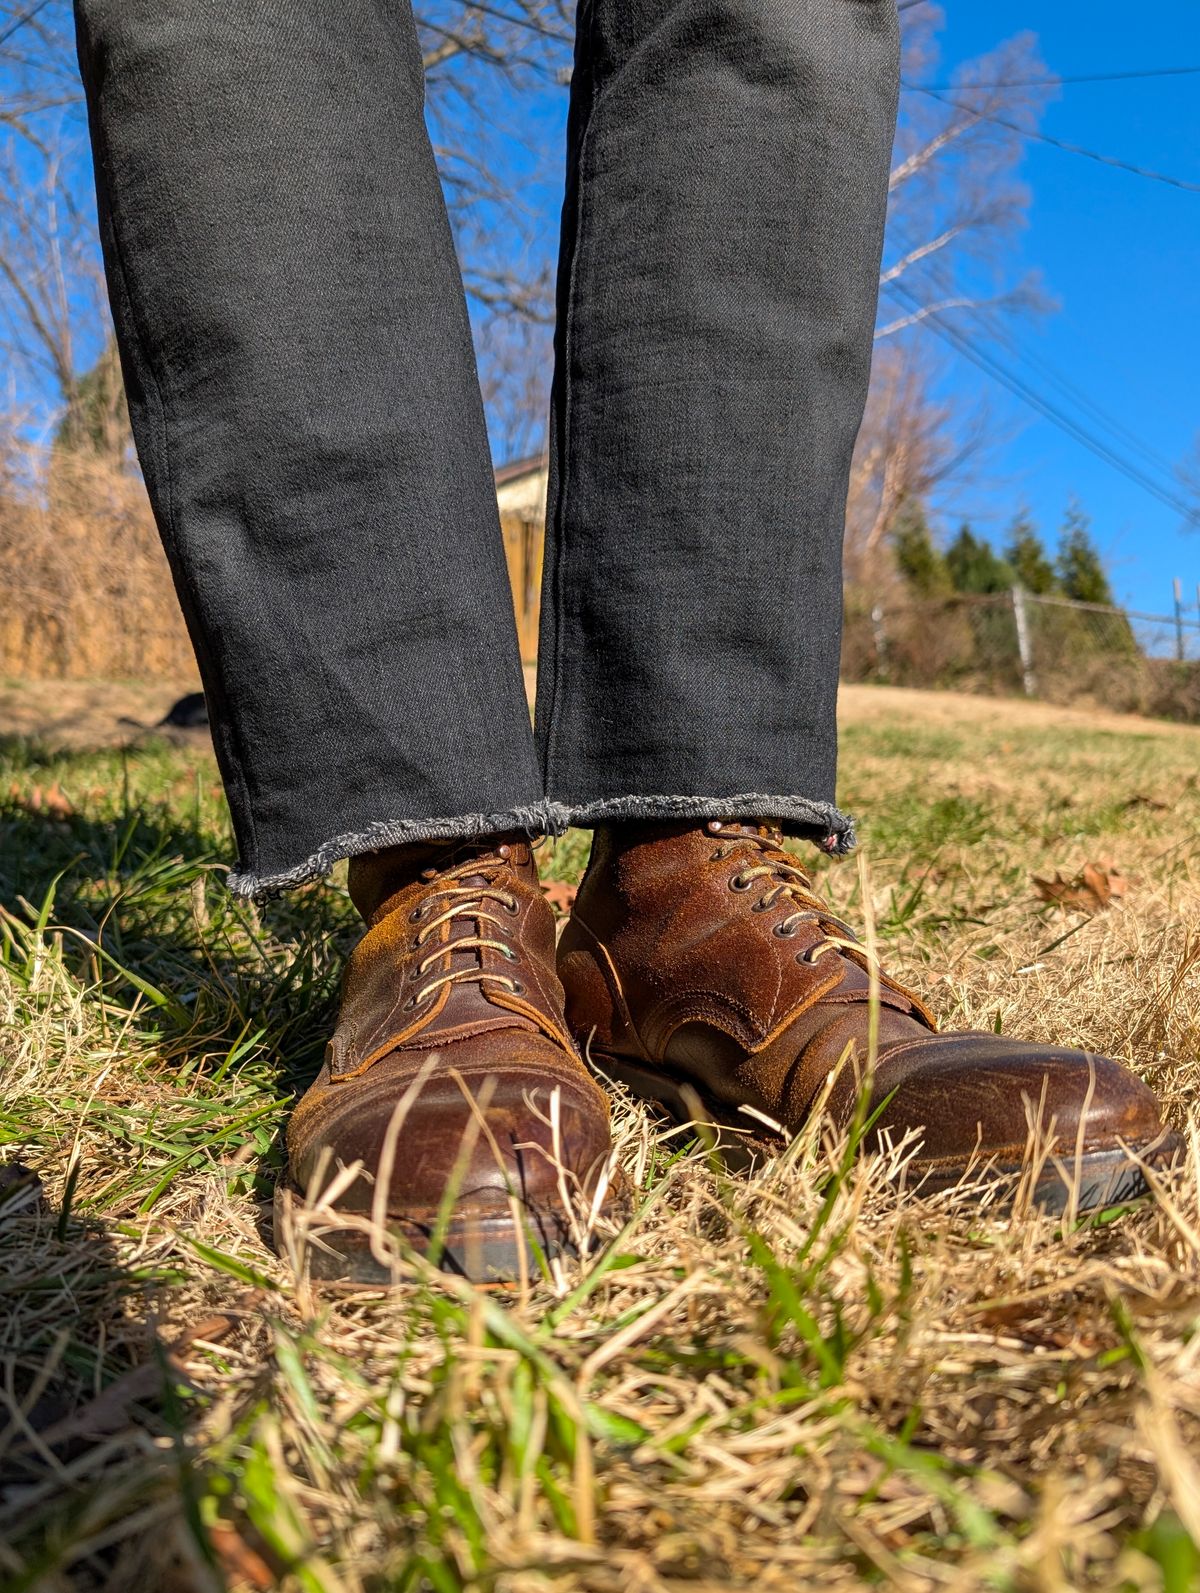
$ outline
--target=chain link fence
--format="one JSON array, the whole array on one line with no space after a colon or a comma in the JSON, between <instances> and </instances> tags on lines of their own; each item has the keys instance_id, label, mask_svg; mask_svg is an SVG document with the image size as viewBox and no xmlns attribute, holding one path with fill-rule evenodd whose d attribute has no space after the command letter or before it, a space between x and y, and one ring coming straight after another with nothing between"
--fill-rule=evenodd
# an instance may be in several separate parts
<instances>
[{"instance_id":1,"label":"chain link fence","mask_svg":"<svg viewBox=\"0 0 1200 1593\"><path fill-rule=\"evenodd\" d=\"M847 592L842 659L842 679L996 694L1023 694L1052 701L1090 705L1200 723L1200 617L1180 608L1172 615L1156 615L1053 597L1040 597L1016 588L1004 593L917 599L897 594L872 600L857 592Z\"/></svg>"}]
</instances>

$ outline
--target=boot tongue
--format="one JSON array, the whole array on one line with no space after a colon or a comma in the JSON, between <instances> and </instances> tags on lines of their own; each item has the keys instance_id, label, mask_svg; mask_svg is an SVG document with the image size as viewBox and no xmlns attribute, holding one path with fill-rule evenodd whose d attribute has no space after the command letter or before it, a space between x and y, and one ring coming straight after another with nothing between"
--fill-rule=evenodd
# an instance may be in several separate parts
<instances>
[{"instance_id":1,"label":"boot tongue","mask_svg":"<svg viewBox=\"0 0 1200 1593\"><path fill-rule=\"evenodd\" d=\"M485 884L494 865L503 860L525 883L537 883L530 842L522 832L411 844L351 859L348 885L351 899L371 928L391 911L397 897L418 883L433 883L441 873L475 859L490 866L478 875L464 874L459 881L467 887Z\"/></svg>"}]
</instances>

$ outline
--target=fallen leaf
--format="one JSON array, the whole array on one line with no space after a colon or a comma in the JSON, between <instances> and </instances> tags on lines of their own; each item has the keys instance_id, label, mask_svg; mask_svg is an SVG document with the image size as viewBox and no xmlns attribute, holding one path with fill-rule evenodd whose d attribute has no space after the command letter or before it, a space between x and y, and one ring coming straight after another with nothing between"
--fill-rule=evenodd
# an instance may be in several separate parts
<instances>
[{"instance_id":1,"label":"fallen leaf","mask_svg":"<svg viewBox=\"0 0 1200 1593\"><path fill-rule=\"evenodd\" d=\"M37 784L27 793L23 792L15 781L10 787L10 798L14 805L26 812L36 815L48 815L61 819L72 817L76 811L73 804L63 791L57 780L44 789Z\"/></svg>"},{"instance_id":2,"label":"fallen leaf","mask_svg":"<svg viewBox=\"0 0 1200 1593\"><path fill-rule=\"evenodd\" d=\"M177 1356L197 1342L202 1341L208 1343L219 1342L229 1335L236 1324L236 1318L226 1313L217 1313L204 1318L187 1328L170 1343L171 1355Z\"/></svg>"},{"instance_id":3,"label":"fallen leaf","mask_svg":"<svg viewBox=\"0 0 1200 1593\"><path fill-rule=\"evenodd\" d=\"M1069 1329L1043 1320L1036 1305L1024 1302L990 1309L978 1314L977 1320L984 1326L995 1329L999 1335L1015 1338L1026 1344L1058 1349L1065 1349L1082 1342L1073 1324ZM1088 1340L1095 1348L1096 1342L1093 1338Z\"/></svg>"},{"instance_id":4,"label":"fallen leaf","mask_svg":"<svg viewBox=\"0 0 1200 1593\"><path fill-rule=\"evenodd\" d=\"M564 914L569 912L575 900L578 886L561 881L549 881L543 883L542 889L547 900L556 911Z\"/></svg>"},{"instance_id":5,"label":"fallen leaf","mask_svg":"<svg viewBox=\"0 0 1200 1593\"><path fill-rule=\"evenodd\" d=\"M163 1370L156 1361L137 1365L121 1375L95 1398L65 1418L40 1431L38 1435L43 1446L61 1446L80 1439L96 1440L124 1430L133 1423L133 1407L156 1400L163 1387Z\"/></svg>"},{"instance_id":6,"label":"fallen leaf","mask_svg":"<svg viewBox=\"0 0 1200 1593\"><path fill-rule=\"evenodd\" d=\"M19 1161L0 1163L0 1212L7 1216L21 1209L33 1209L42 1205L44 1199L42 1182L36 1172Z\"/></svg>"},{"instance_id":7,"label":"fallen leaf","mask_svg":"<svg viewBox=\"0 0 1200 1593\"><path fill-rule=\"evenodd\" d=\"M1079 875L1067 880L1057 870L1052 880L1032 875L1032 883L1039 899L1075 911L1094 914L1121 900L1126 892L1126 880L1116 868L1088 862Z\"/></svg>"},{"instance_id":8,"label":"fallen leaf","mask_svg":"<svg viewBox=\"0 0 1200 1593\"><path fill-rule=\"evenodd\" d=\"M268 1590L279 1586L279 1579L275 1570L257 1550L249 1544L234 1527L222 1521L216 1521L208 1529L209 1541L225 1573L237 1584L257 1590Z\"/></svg>"}]
</instances>

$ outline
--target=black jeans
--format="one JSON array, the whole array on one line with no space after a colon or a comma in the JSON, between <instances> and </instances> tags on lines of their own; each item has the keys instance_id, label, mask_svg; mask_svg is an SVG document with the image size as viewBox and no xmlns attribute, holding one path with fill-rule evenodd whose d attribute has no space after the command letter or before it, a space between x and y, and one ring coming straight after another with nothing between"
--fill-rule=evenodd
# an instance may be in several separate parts
<instances>
[{"instance_id":1,"label":"black jeans","mask_svg":"<svg viewBox=\"0 0 1200 1593\"><path fill-rule=\"evenodd\" d=\"M408 0L230 0L77 0L77 25L95 157L105 261L138 451L201 668L240 855L233 889L263 895L321 875L340 857L416 839L634 817L773 815L836 850L850 845L850 822L834 808L843 503L869 366L897 81L895 0L581 0L559 277L545 591L535 735L530 732L468 320L453 244L423 117L423 75Z\"/></svg>"}]
</instances>

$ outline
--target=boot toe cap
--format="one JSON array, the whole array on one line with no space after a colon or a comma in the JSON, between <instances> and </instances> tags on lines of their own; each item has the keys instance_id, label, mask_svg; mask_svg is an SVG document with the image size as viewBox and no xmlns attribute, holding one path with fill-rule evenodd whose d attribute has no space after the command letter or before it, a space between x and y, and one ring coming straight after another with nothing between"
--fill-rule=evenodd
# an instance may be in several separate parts
<instances>
[{"instance_id":1,"label":"boot toe cap","mask_svg":"<svg viewBox=\"0 0 1200 1593\"><path fill-rule=\"evenodd\" d=\"M387 1177L386 1213L405 1216L435 1213L451 1190L457 1206L506 1207L511 1194L530 1206L562 1201L564 1189L590 1191L606 1161L611 1141L605 1097L580 1068L578 1077L561 1066L560 1053L535 1041L502 1065L455 1067L451 1046L440 1054L437 1066L404 1104L419 1075L423 1054L399 1053L381 1060L360 1078L325 1087L303 1114L294 1117L289 1139L291 1174L297 1187L311 1197L331 1183L341 1169L360 1163L360 1175L337 1197L336 1206L345 1211L370 1211L375 1203L377 1178Z\"/></svg>"},{"instance_id":2,"label":"boot toe cap","mask_svg":"<svg viewBox=\"0 0 1200 1593\"><path fill-rule=\"evenodd\" d=\"M872 1093L872 1107L883 1106L871 1133L875 1144L894 1143L908 1131L921 1131L921 1160L962 1160L975 1157L1021 1158L1033 1134L1052 1141L1057 1154L1088 1153L1126 1145L1137 1150L1160 1140L1165 1132L1156 1096L1137 1076L1111 1058L984 1033L937 1034L904 1045L881 1056ZM852 1076L835 1085L835 1116L848 1123L856 1095Z\"/></svg>"}]
</instances>

